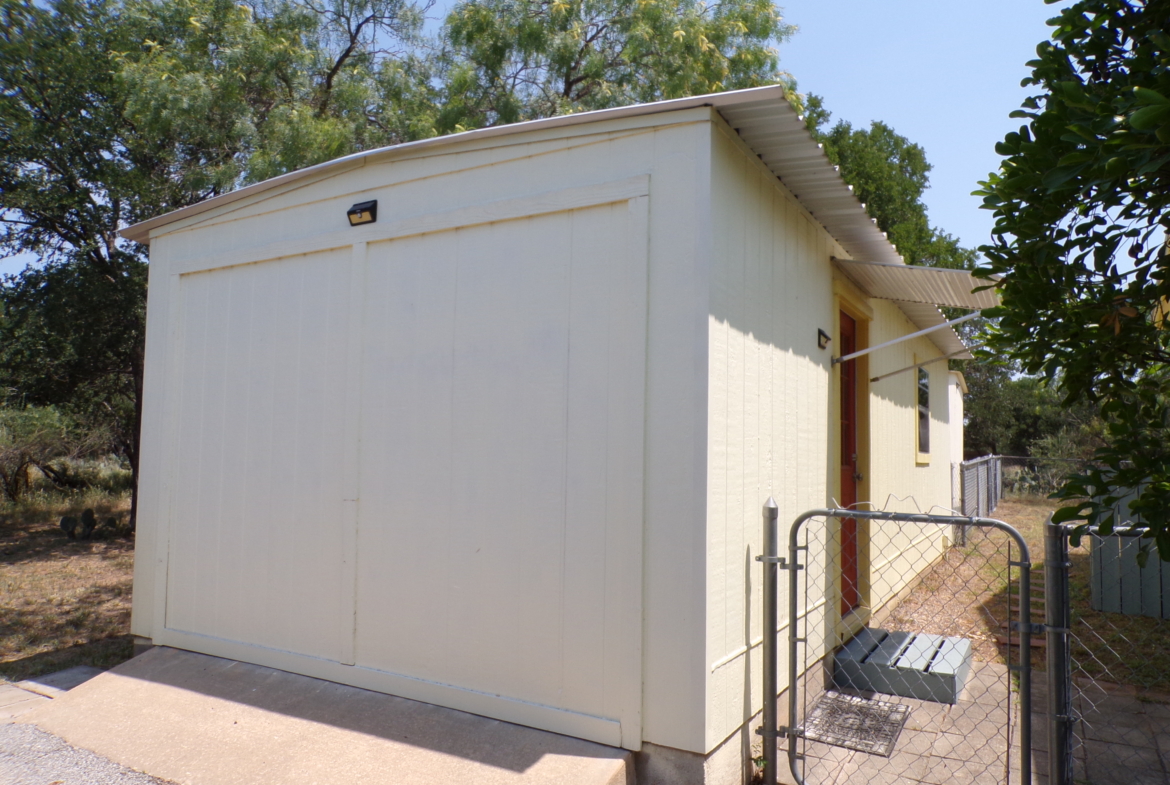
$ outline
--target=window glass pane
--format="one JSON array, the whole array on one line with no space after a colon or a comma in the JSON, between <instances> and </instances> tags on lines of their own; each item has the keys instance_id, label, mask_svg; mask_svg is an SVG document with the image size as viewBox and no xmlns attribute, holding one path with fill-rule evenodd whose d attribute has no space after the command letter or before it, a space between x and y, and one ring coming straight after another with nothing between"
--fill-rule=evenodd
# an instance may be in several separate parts
<instances>
[{"instance_id":1,"label":"window glass pane","mask_svg":"<svg viewBox=\"0 0 1170 785\"><path fill-rule=\"evenodd\" d=\"M918 452L923 453L930 453L929 439L930 435L930 405L929 382L929 373L926 369L918 368Z\"/></svg>"}]
</instances>

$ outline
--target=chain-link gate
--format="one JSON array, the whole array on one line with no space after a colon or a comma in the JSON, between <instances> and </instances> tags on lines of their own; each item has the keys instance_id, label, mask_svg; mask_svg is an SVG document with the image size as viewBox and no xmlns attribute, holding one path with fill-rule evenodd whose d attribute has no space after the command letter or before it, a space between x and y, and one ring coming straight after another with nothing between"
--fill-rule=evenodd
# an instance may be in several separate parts
<instances>
[{"instance_id":1,"label":"chain-link gate","mask_svg":"<svg viewBox=\"0 0 1170 785\"><path fill-rule=\"evenodd\" d=\"M838 782L972 782L1031 782L1030 657L1034 626L1029 604L1031 561L1024 538L1010 525L988 518L832 509L808 511L791 524L788 557L779 557L774 502L765 507L764 561L764 783L780 782L776 740L787 746L789 772L798 785ZM777 727L777 636L786 628L788 645L780 650L786 674L787 725ZM781 619L777 575L788 571L787 615ZM957 542L958 531L966 532L965 544Z\"/></svg>"}]
</instances>

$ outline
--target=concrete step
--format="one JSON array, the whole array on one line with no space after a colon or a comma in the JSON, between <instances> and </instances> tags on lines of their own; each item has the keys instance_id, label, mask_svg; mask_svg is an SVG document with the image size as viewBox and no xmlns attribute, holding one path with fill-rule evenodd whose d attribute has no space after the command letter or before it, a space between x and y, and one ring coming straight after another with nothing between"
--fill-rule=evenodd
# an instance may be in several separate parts
<instances>
[{"instance_id":1,"label":"concrete step","mask_svg":"<svg viewBox=\"0 0 1170 785\"><path fill-rule=\"evenodd\" d=\"M76 687L103 672L100 668L89 666L77 666L68 669L45 675L35 677L16 683L18 687L45 697L55 698Z\"/></svg>"},{"instance_id":2,"label":"concrete step","mask_svg":"<svg viewBox=\"0 0 1170 785\"><path fill-rule=\"evenodd\" d=\"M30 722L72 744L93 751L124 766L185 785L385 785L447 785L452 782L485 785L632 785L635 775L631 752L444 708L240 662L158 647L86 682L20 716L18 722Z\"/></svg>"}]
</instances>

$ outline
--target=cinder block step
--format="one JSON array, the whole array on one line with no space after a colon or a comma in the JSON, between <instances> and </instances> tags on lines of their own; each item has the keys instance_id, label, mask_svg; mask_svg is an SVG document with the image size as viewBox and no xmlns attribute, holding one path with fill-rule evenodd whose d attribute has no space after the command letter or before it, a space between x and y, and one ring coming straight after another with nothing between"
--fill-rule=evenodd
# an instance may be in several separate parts
<instances>
[{"instance_id":1,"label":"cinder block step","mask_svg":"<svg viewBox=\"0 0 1170 785\"><path fill-rule=\"evenodd\" d=\"M834 665L834 681L839 688L862 690L953 704L957 702L971 668L972 650L969 639L905 632L893 632L875 628L864 628L835 655Z\"/></svg>"}]
</instances>

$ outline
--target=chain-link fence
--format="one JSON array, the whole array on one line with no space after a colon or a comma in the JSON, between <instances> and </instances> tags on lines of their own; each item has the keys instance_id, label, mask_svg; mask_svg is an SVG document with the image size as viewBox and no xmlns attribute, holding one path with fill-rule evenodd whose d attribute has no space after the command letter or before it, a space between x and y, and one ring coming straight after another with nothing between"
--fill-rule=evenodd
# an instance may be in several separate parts
<instances>
[{"instance_id":1,"label":"chain-link fence","mask_svg":"<svg viewBox=\"0 0 1170 785\"><path fill-rule=\"evenodd\" d=\"M1107 537L1089 535L1075 548L1070 541L1070 527L1050 526L1050 549L1057 548L1047 563L1055 571L1046 600L1050 614L1049 654L1045 681L1057 691L1049 713L1057 720L1050 744L1053 785L1156 783L1170 785L1170 566L1152 554L1144 567L1138 563L1142 529L1127 529Z\"/></svg>"},{"instance_id":2,"label":"chain-link fence","mask_svg":"<svg viewBox=\"0 0 1170 785\"><path fill-rule=\"evenodd\" d=\"M778 781L820 785L824 783L978 782L1015 784L1029 767L1029 660L1020 658L1021 641L1032 634L1018 623L1031 609L1018 601L1031 578L1025 543L1010 526L986 519L870 512L820 511L794 524L788 559L775 559L788 574L788 613L778 619L778 628L787 631L787 653L781 645L780 662L790 684L787 722L779 734L788 737L790 775ZM955 542L959 525L966 529L966 543Z\"/></svg>"},{"instance_id":3,"label":"chain-link fence","mask_svg":"<svg viewBox=\"0 0 1170 785\"><path fill-rule=\"evenodd\" d=\"M996 509L1003 490L1002 456L990 455L964 462L959 466L961 491L959 503L956 507L963 515L982 517L989 515Z\"/></svg>"},{"instance_id":4,"label":"chain-link fence","mask_svg":"<svg viewBox=\"0 0 1170 785\"><path fill-rule=\"evenodd\" d=\"M1073 459L1015 456L987 455L952 466L952 508L967 516L987 516L994 512L1003 498L1046 498L1058 490L1068 474L1079 471L1087 465L1086 461Z\"/></svg>"}]
</instances>

